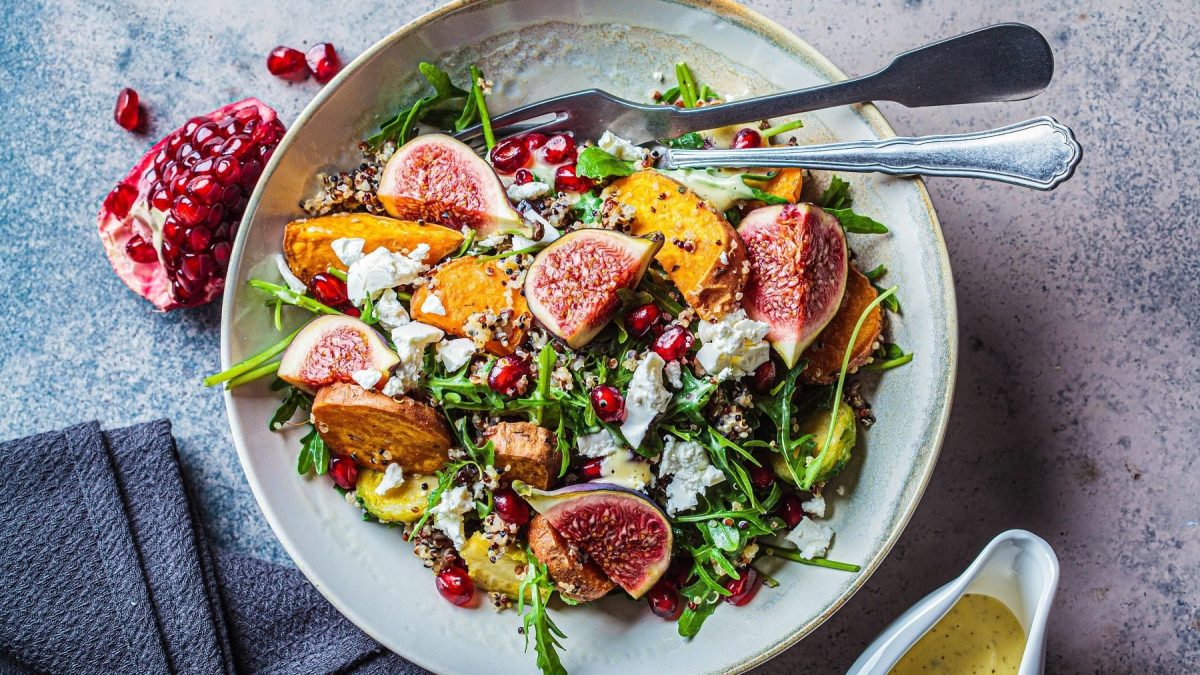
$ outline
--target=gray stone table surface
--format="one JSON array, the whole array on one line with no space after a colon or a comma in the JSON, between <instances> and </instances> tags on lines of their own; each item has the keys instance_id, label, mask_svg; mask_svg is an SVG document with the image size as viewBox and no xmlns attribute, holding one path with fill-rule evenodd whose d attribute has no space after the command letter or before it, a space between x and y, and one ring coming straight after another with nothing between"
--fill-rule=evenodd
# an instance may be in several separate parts
<instances>
[{"instance_id":1,"label":"gray stone table surface","mask_svg":"<svg viewBox=\"0 0 1200 675\"><path fill-rule=\"evenodd\" d=\"M848 605L802 644L763 668L763 672L830 672L847 667L862 647L902 609L957 573L991 536L1009 527L1025 527L1049 539L1062 560L1062 581L1052 621L1048 660L1052 672L1177 672L1196 668L1200 657L1200 473L1197 463L1200 322L1200 179L1198 175L1200 12L1195 2L1013 2L758 0L751 5L801 35L850 73L865 73L898 51L993 22L1016 19L1043 30L1057 54L1057 76L1048 92L1029 102L932 110L883 109L901 134L985 129L1039 114L1052 114L1073 127L1088 152L1077 176L1049 195L980 182L934 179L928 184L943 224L956 277L962 348L956 401L940 463L917 514L888 560ZM262 58L272 46L331 40L347 58L436 4L430 0L366 4L334 10L339 3L145 2L7 2L0 37L0 369L0 437L14 437L95 417L112 426L165 415L173 420L187 472L198 488L207 528L219 544L286 563L286 557L261 517L235 458L219 392L200 389L198 379L218 367L218 307L156 315L111 274L95 234L93 216L105 191L152 141L191 115L252 93L270 102L290 121L316 91L317 84L289 85L266 74ZM111 109L118 89L135 86L149 106L153 127L146 136L129 135L112 124Z\"/></svg>"}]
</instances>

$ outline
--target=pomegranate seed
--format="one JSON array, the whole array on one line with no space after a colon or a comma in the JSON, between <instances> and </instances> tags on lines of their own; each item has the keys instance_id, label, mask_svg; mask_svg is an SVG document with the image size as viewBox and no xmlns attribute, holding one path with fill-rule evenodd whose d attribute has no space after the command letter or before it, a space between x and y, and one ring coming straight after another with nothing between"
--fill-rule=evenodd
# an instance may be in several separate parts
<instances>
[{"instance_id":1,"label":"pomegranate seed","mask_svg":"<svg viewBox=\"0 0 1200 675\"><path fill-rule=\"evenodd\" d=\"M746 568L741 574L741 578L728 580L722 585L733 594L724 598L725 602L738 606L742 606L748 603L755 595L759 587L757 572L752 568Z\"/></svg>"},{"instance_id":2,"label":"pomegranate seed","mask_svg":"<svg viewBox=\"0 0 1200 675\"><path fill-rule=\"evenodd\" d=\"M176 245L181 244L184 236L184 229L180 225L177 219L173 216L168 216L164 221L162 232L164 240Z\"/></svg>"},{"instance_id":3,"label":"pomegranate seed","mask_svg":"<svg viewBox=\"0 0 1200 675\"><path fill-rule=\"evenodd\" d=\"M743 128L737 132L731 144L731 149L741 149L758 148L762 146L762 137L756 130L749 128Z\"/></svg>"},{"instance_id":4,"label":"pomegranate seed","mask_svg":"<svg viewBox=\"0 0 1200 675\"><path fill-rule=\"evenodd\" d=\"M195 225L201 223L209 216L207 207L187 195L181 195L175 199L171 211L180 224L187 226ZM180 177L186 178L186 174Z\"/></svg>"},{"instance_id":5,"label":"pomegranate seed","mask_svg":"<svg viewBox=\"0 0 1200 675\"><path fill-rule=\"evenodd\" d=\"M466 570L458 566L453 566L445 569L436 577L435 584L440 594L447 600L453 604L459 606L467 605L471 601L474 591L474 585Z\"/></svg>"},{"instance_id":6,"label":"pomegranate seed","mask_svg":"<svg viewBox=\"0 0 1200 675\"><path fill-rule=\"evenodd\" d=\"M662 314L658 306L652 303L648 303L635 308L628 313L625 318L625 324L628 331L637 337L644 337L649 333L652 326L658 321Z\"/></svg>"},{"instance_id":7,"label":"pomegranate seed","mask_svg":"<svg viewBox=\"0 0 1200 675\"><path fill-rule=\"evenodd\" d=\"M529 505L511 488L501 488L493 493L493 506L498 516L505 522L519 526L523 526L529 522L531 514Z\"/></svg>"},{"instance_id":8,"label":"pomegranate seed","mask_svg":"<svg viewBox=\"0 0 1200 675\"><path fill-rule=\"evenodd\" d=\"M237 162L230 158L220 158L214 163L213 175L222 185L227 186L237 183L241 175L241 170Z\"/></svg>"},{"instance_id":9,"label":"pomegranate seed","mask_svg":"<svg viewBox=\"0 0 1200 675\"><path fill-rule=\"evenodd\" d=\"M249 137L244 135L235 135L224 141L219 150L220 155L240 158L244 158L254 147Z\"/></svg>"},{"instance_id":10,"label":"pomegranate seed","mask_svg":"<svg viewBox=\"0 0 1200 675\"><path fill-rule=\"evenodd\" d=\"M273 75L289 81L302 81L308 78L311 73L304 53L298 50L281 45L270 51L266 61L268 71Z\"/></svg>"},{"instance_id":11,"label":"pomegranate seed","mask_svg":"<svg viewBox=\"0 0 1200 675\"><path fill-rule=\"evenodd\" d=\"M329 467L329 474L337 486L344 490L349 491L355 489L358 474L358 470L354 461L348 458L342 457L335 457L331 459Z\"/></svg>"},{"instance_id":12,"label":"pomegranate seed","mask_svg":"<svg viewBox=\"0 0 1200 675\"><path fill-rule=\"evenodd\" d=\"M766 393L775 385L777 372L776 367L773 361L769 359L756 368L751 379L751 385L754 390L760 393Z\"/></svg>"},{"instance_id":13,"label":"pomegranate seed","mask_svg":"<svg viewBox=\"0 0 1200 675\"><path fill-rule=\"evenodd\" d=\"M208 141L219 137L217 132L218 128L216 124L212 122L206 122L198 127L192 135L191 140L191 144L194 148L199 147Z\"/></svg>"},{"instance_id":14,"label":"pomegranate seed","mask_svg":"<svg viewBox=\"0 0 1200 675\"><path fill-rule=\"evenodd\" d=\"M558 167L555 173L555 189L558 191L583 193L589 191L594 185L594 181L585 177L580 177L576 175L576 169L575 165L563 165Z\"/></svg>"},{"instance_id":15,"label":"pomegranate seed","mask_svg":"<svg viewBox=\"0 0 1200 675\"><path fill-rule=\"evenodd\" d=\"M550 164L558 164L565 161L574 161L576 148L574 140L571 136L564 134L556 134L548 139L541 148L542 157L544 161Z\"/></svg>"},{"instance_id":16,"label":"pomegranate seed","mask_svg":"<svg viewBox=\"0 0 1200 675\"><path fill-rule=\"evenodd\" d=\"M357 308L348 304L343 306L335 308L343 313L349 316L357 318L361 316L361 311Z\"/></svg>"},{"instance_id":17,"label":"pomegranate seed","mask_svg":"<svg viewBox=\"0 0 1200 675\"><path fill-rule=\"evenodd\" d=\"M584 463L581 467L580 471L581 477L587 480L594 480L600 478L602 474L602 468L603 458L594 458Z\"/></svg>"},{"instance_id":18,"label":"pomegranate seed","mask_svg":"<svg viewBox=\"0 0 1200 675\"><path fill-rule=\"evenodd\" d=\"M501 141L494 146L490 154L491 161L496 170L506 174L511 173L527 165L530 159L530 153L520 139L514 138L509 138Z\"/></svg>"},{"instance_id":19,"label":"pomegranate seed","mask_svg":"<svg viewBox=\"0 0 1200 675\"><path fill-rule=\"evenodd\" d=\"M623 420L625 411L625 402L623 397L615 387L605 385L601 385L592 389L590 396L591 404L598 418L603 422L612 423Z\"/></svg>"},{"instance_id":20,"label":"pomegranate seed","mask_svg":"<svg viewBox=\"0 0 1200 675\"><path fill-rule=\"evenodd\" d=\"M187 193L204 204L208 205L219 203L222 190L222 186L213 179L207 176L202 175L194 178L189 182L186 188Z\"/></svg>"},{"instance_id":21,"label":"pomegranate seed","mask_svg":"<svg viewBox=\"0 0 1200 675\"><path fill-rule=\"evenodd\" d=\"M218 268L223 269L228 263L231 251L231 244L225 240L213 246L212 254L215 262Z\"/></svg>"},{"instance_id":22,"label":"pomegranate seed","mask_svg":"<svg viewBox=\"0 0 1200 675\"><path fill-rule=\"evenodd\" d=\"M530 375L530 367L526 361L516 355L510 355L499 358L488 373L488 386L494 391L507 396L518 396L523 394L528 386Z\"/></svg>"},{"instance_id":23,"label":"pomegranate seed","mask_svg":"<svg viewBox=\"0 0 1200 675\"><path fill-rule=\"evenodd\" d=\"M196 226L187 231L184 241L184 246L188 251L196 253L204 252L207 249L212 237L211 231L203 226Z\"/></svg>"},{"instance_id":24,"label":"pomegranate seed","mask_svg":"<svg viewBox=\"0 0 1200 675\"><path fill-rule=\"evenodd\" d=\"M804 517L801 500L797 495L788 493L784 495L780 500L776 509L776 515L783 519L789 529L795 528Z\"/></svg>"},{"instance_id":25,"label":"pomegranate seed","mask_svg":"<svg viewBox=\"0 0 1200 675\"><path fill-rule=\"evenodd\" d=\"M747 471L751 485L755 488L760 489L765 489L770 487L775 481L775 477L772 471L767 467L751 465L747 467Z\"/></svg>"},{"instance_id":26,"label":"pomegranate seed","mask_svg":"<svg viewBox=\"0 0 1200 675\"><path fill-rule=\"evenodd\" d=\"M136 91L131 88L126 87L119 92L114 110L114 118L117 124L128 131L136 131L141 126L142 118L139 102L139 97Z\"/></svg>"},{"instance_id":27,"label":"pomegranate seed","mask_svg":"<svg viewBox=\"0 0 1200 675\"><path fill-rule=\"evenodd\" d=\"M533 132L522 137L527 148L531 152L543 146L548 141L548 137L542 133Z\"/></svg>"},{"instance_id":28,"label":"pomegranate seed","mask_svg":"<svg viewBox=\"0 0 1200 675\"><path fill-rule=\"evenodd\" d=\"M518 185L523 185L534 181L534 175L528 169L522 168L516 171L514 175L514 183Z\"/></svg>"},{"instance_id":29,"label":"pomegranate seed","mask_svg":"<svg viewBox=\"0 0 1200 675\"><path fill-rule=\"evenodd\" d=\"M661 618L672 621L678 619L683 609L678 592L672 583L665 578L659 580L646 595L647 600L652 612Z\"/></svg>"},{"instance_id":30,"label":"pomegranate seed","mask_svg":"<svg viewBox=\"0 0 1200 675\"><path fill-rule=\"evenodd\" d=\"M106 197L104 201L104 208L112 212L114 216L120 219L124 219L128 214L132 206L138 195L137 191L133 186L123 183L117 185Z\"/></svg>"},{"instance_id":31,"label":"pomegranate seed","mask_svg":"<svg viewBox=\"0 0 1200 675\"><path fill-rule=\"evenodd\" d=\"M651 349L666 361L674 361L683 358L694 343L694 336L685 328L677 324L668 328L653 341Z\"/></svg>"},{"instance_id":32,"label":"pomegranate seed","mask_svg":"<svg viewBox=\"0 0 1200 675\"><path fill-rule=\"evenodd\" d=\"M330 307L337 307L346 303L348 298L346 282L330 274L322 272L314 275L309 282L309 286L318 301Z\"/></svg>"},{"instance_id":33,"label":"pomegranate seed","mask_svg":"<svg viewBox=\"0 0 1200 675\"><path fill-rule=\"evenodd\" d=\"M334 77L340 69L340 60L334 47L331 43L319 43L309 49L306 55L307 64L317 81L324 84Z\"/></svg>"},{"instance_id":34,"label":"pomegranate seed","mask_svg":"<svg viewBox=\"0 0 1200 675\"><path fill-rule=\"evenodd\" d=\"M245 162L241 167L241 173L239 185L248 191L252 190L262 172L262 162L258 160L252 159Z\"/></svg>"},{"instance_id":35,"label":"pomegranate seed","mask_svg":"<svg viewBox=\"0 0 1200 675\"><path fill-rule=\"evenodd\" d=\"M128 256L137 263L148 263L159 262L158 254L152 245L140 236L135 235L128 240L126 247L126 251Z\"/></svg>"}]
</instances>

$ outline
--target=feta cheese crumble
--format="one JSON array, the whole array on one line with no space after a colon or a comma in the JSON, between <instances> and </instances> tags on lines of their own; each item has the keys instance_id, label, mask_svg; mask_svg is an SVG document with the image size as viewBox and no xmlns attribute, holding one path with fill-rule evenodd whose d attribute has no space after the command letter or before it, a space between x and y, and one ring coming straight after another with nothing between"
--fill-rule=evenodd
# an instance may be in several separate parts
<instances>
[{"instance_id":1,"label":"feta cheese crumble","mask_svg":"<svg viewBox=\"0 0 1200 675\"><path fill-rule=\"evenodd\" d=\"M626 161L639 161L643 159L647 156L649 151L633 144L629 141L614 134L610 131L606 130L597 142L597 146L621 160Z\"/></svg>"},{"instance_id":2,"label":"feta cheese crumble","mask_svg":"<svg viewBox=\"0 0 1200 675\"><path fill-rule=\"evenodd\" d=\"M644 491L653 478L650 464L627 450L618 450L602 459L600 469L601 477L594 482L609 483L639 491Z\"/></svg>"},{"instance_id":3,"label":"feta cheese crumble","mask_svg":"<svg viewBox=\"0 0 1200 675\"><path fill-rule=\"evenodd\" d=\"M399 286L412 284L421 274L430 268L423 263L430 249L427 244L419 244L408 255L393 253L382 247L378 248L349 265L346 282L348 298L356 306L361 305L369 297L376 297L379 292Z\"/></svg>"},{"instance_id":4,"label":"feta cheese crumble","mask_svg":"<svg viewBox=\"0 0 1200 675\"><path fill-rule=\"evenodd\" d=\"M663 373L665 362L659 355L649 351L636 366L625 395L626 407L626 418L621 428L623 434L632 447L636 448L640 446L654 419L668 407L672 396L663 383Z\"/></svg>"},{"instance_id":5,"label":"feta cheese crumble","mask_svg":"<svg viewBox=\"0 0 1200 675\"><path fill-rule=\"evenodd\" d=\"M550 185L546 183L537 181L533 181L523 184L518 184L514 183L508 186L506 190L508 198L515 202L526 201L536 199L550 193L552 189Z\"/></svg>"},{"instance_id":6,"label":"feta cheese crumble","mask_svg":"<svg viewBox=\"0 0 1200 675\"><path fill-rule=\"evenodd\" d=\"M396 463L392 463L387 466L381 481L374 490L375 495L384 496L391 490L403 484L404 480L402 467Z\"/></svg>"},{"instance_id":7,"label":"feta cheese crumble","mask_svg":"<svg viewBox=\"0 0 1200 675\"><path fill-rule=\"evenodd\" d=\"M304 283L292 272L287 264L285 257L281 254L276 254L275 259L276 265L283 280L289 289L296 293L301 294L306 293L307 289Z\"/></svg>"},{"instance_id":8,"label":"feta cheese crumble","mask_svg":"<svg viewBox=\"0 0 1200 675\"><path fill-rule=\"evenodd\" d=\"M589 458L601 458L610 456L619 450L608 431L602 430L589 434L578 436L576 442L577 451L581 456Z\"/></svg>"},{"instance_id":9,"label":"feta cheese crumble","mask_svg":"<svg viewBox=\"0 0 1200 675\"><path fill-rule=\"evenodd\" d=\"M446 316L446 309L439 295L435 292L429 292L427 295L420 308L423 313Z\"/></svg>"},{"instance_id":10,"label":"feta cheese crumble","mask_svg":"<svg viewBox=\"0 0 1200 675\"><path fill-rule=\"evenodd\" d=\"M429 510L433 527L443 532L451 541L456 549L461 550L466 541L464 529L463 515L476 506L467 486L456 486L442 494L440 501Z\"/></svg>"},{"instance_id":11,"label":"feta cheese crumble","mask_svg":"<svg viewBox=\"0 0 1200 675\"><path fill-rule=\"evenodd\" d=\"M824 556L830 545L834 531L830 528L820 524L805 516L794 529L786 535L786 539L796 545L799 554L802 558L811 559Z\"/></svg>"},{"instance_id":12,"label":"feta cheese crumble","mask_svg":"<svg viewBox=\"0 0 1200 675\"><path fill-rule=\"evenodd\" d=\"M816 517L824 517L826 512L826 502L821 494L813 494L812 498L802 503L801 507L804 512Z\"/></svg>"},{"instance_id":13,"label":"feta cheese crumble","mask_svg":"<svg viewBox=\"0 0 1200 675\"><path fill-rule=\"evenodd\" d=\"M380 325L390 331L410 321L410 316L394 290L387 288L375 302L375 313Z\"/></svg>"},{"instance_id":14,"label":"feta cheese crumble","mask_svg":"<svg viewBox=\"0 0 1200 675\"><path fill-rule=\"evenodd\" d=\"M358 370L351 373L351 377L358 385L364 389L369 390L373 389L378 382L382 379L382 373L377 370Z\"/></svg>"},{"instance_id":15,"label":"feta cheese crumble","mask_svg":"<svg viewBox=\"0 0 1200 675\"><path fill-rule=\"evenodd\" d=\"M664 448L658 468L658 478L672 476L666 491L668 499L666 507L667 513L671 515L693 508L698 504L699 495L703 493L707 487L722 483L726 476L718 469L710 464L705 448L699 444L691 441L683 441L668 435L664 440Z\"/></svg>"},{"instance_id":16,"label":"feta cheese crumble","mask_svg":"<svg viewBox=\"0 0 1200 675\"><path fill-rule=\"evenodd\" d=\"M749 319L743 309L739 309L722 318L719 322L702 321L696 334L703 345L697 353L696 358L709 374L720 380L743 377L751 373L759 366L768 360L770 347L765 338L770 329L768 324Z\"/></svg>"},{"instance_id":17,"label":"feta cheese crumble","mask_svg":"<svg viewBox=\"0 0 1200 675\"><path fill-rule=\"evenodd\" d=\"M452 340L441 340L436 347L438 358L449 372L456 372L468 363L476 352L474 341L469 338L460 338Z\"/></svg>"},{"instance_id":18,"label":"feta cheese crumble","mask_svg":"<svg viewBox=\"0 0 1200 675\"><path fill-rule=\"evenodd\" d=\"M440 341L444 336L444 332L437 328L420 322L412 321L392 330L391 337L396 347L396 352L400 360L393 370L392 376L385 385L382 394L393 396L407 392L418 386L423 366L424 346Z\"/></svg>"},{"instance_id":19,"label":"feta cheese crumble","mask_svg":"<svg viewBox=\"0 0 1200 675\"><path fill-rule=\"evenodd\" d=\"M361 238L340 238L332 241L330 245L335 254L342 263L348 267L362 259L365 240Z\"/></svg>"},{"instance_id":20,"label":"feta cheese crumble","mask_svg":"<svg viewBox=\"0 0 1200 675\"><path fill-rule=\"evenodd\" d=\"M676 390L683 388L682 377L682 365L677 361L670 361L664 368L664 374L669 385Z\"/></svg>"}]
</instances>

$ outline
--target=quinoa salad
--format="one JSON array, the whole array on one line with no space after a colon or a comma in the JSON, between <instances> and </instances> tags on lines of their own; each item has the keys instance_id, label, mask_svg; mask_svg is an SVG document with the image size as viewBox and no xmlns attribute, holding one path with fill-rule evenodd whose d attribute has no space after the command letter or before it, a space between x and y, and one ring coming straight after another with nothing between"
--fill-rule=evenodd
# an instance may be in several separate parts
<instances>
[{"instance_id":1,"label":"quinoa salad","mask_svg":"<svg viewBox=\"0 0 1200 675\"><path fill-rule=\"evenodd\" d=\"M589 604L609 596L639 603L691 640L715 611L733 611L777 587L778 560L857 574L858 564L838 560L826 514L845 493L835 478L853 460L860 433L875 421L860 382L913 359L888 338L889 317L902 311L894 287L884 288L885 265L860 270L851 246L888 228L854 209L848 182L795 169L658 170L655 153L610 133L583 139L567 131L496 138L488 121L491 84L475 66L454 76L427 62L418 67L431 89L360 143L362 163L323 173L286 228L271 278L251 278L280 334L277 343L204 382L230 388L265 379L281 399L271 430L303 429L295 466L318 487L345 495L347 517L394 530L433 575L429 588L463 611L511 611L515 633L545 673L567 672L569 641L553 620L557 612L587 612ZM696 132L659 143L680 148L747 148L794 142L795 118ZM677 85L653 95L656 103L689 107L718 104L723 100L684 64L675 65ZM452 135L482 123L487 149L477 152Z\"/></svg>"}]
</instances>

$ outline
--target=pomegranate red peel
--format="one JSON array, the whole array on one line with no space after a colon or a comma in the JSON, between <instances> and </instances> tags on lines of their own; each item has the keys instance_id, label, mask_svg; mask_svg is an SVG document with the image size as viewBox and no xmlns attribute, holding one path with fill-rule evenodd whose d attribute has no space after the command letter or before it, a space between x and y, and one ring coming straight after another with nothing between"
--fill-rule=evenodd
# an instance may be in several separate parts
<instances>
[{"instance_id":1,"label":"pomegranate red peel","mask_svg":"<svg viewBox=\"0 0 1200 675\"><path fill-rule=\"evenodd\" d=\"M163 311L206 303L221 293L234 235L248 196L284 131L273 109L250 97L191 120L156 143L106 197L98 218L99 235L116 274L134 291Z\"/></svg>"}]
</instances>

